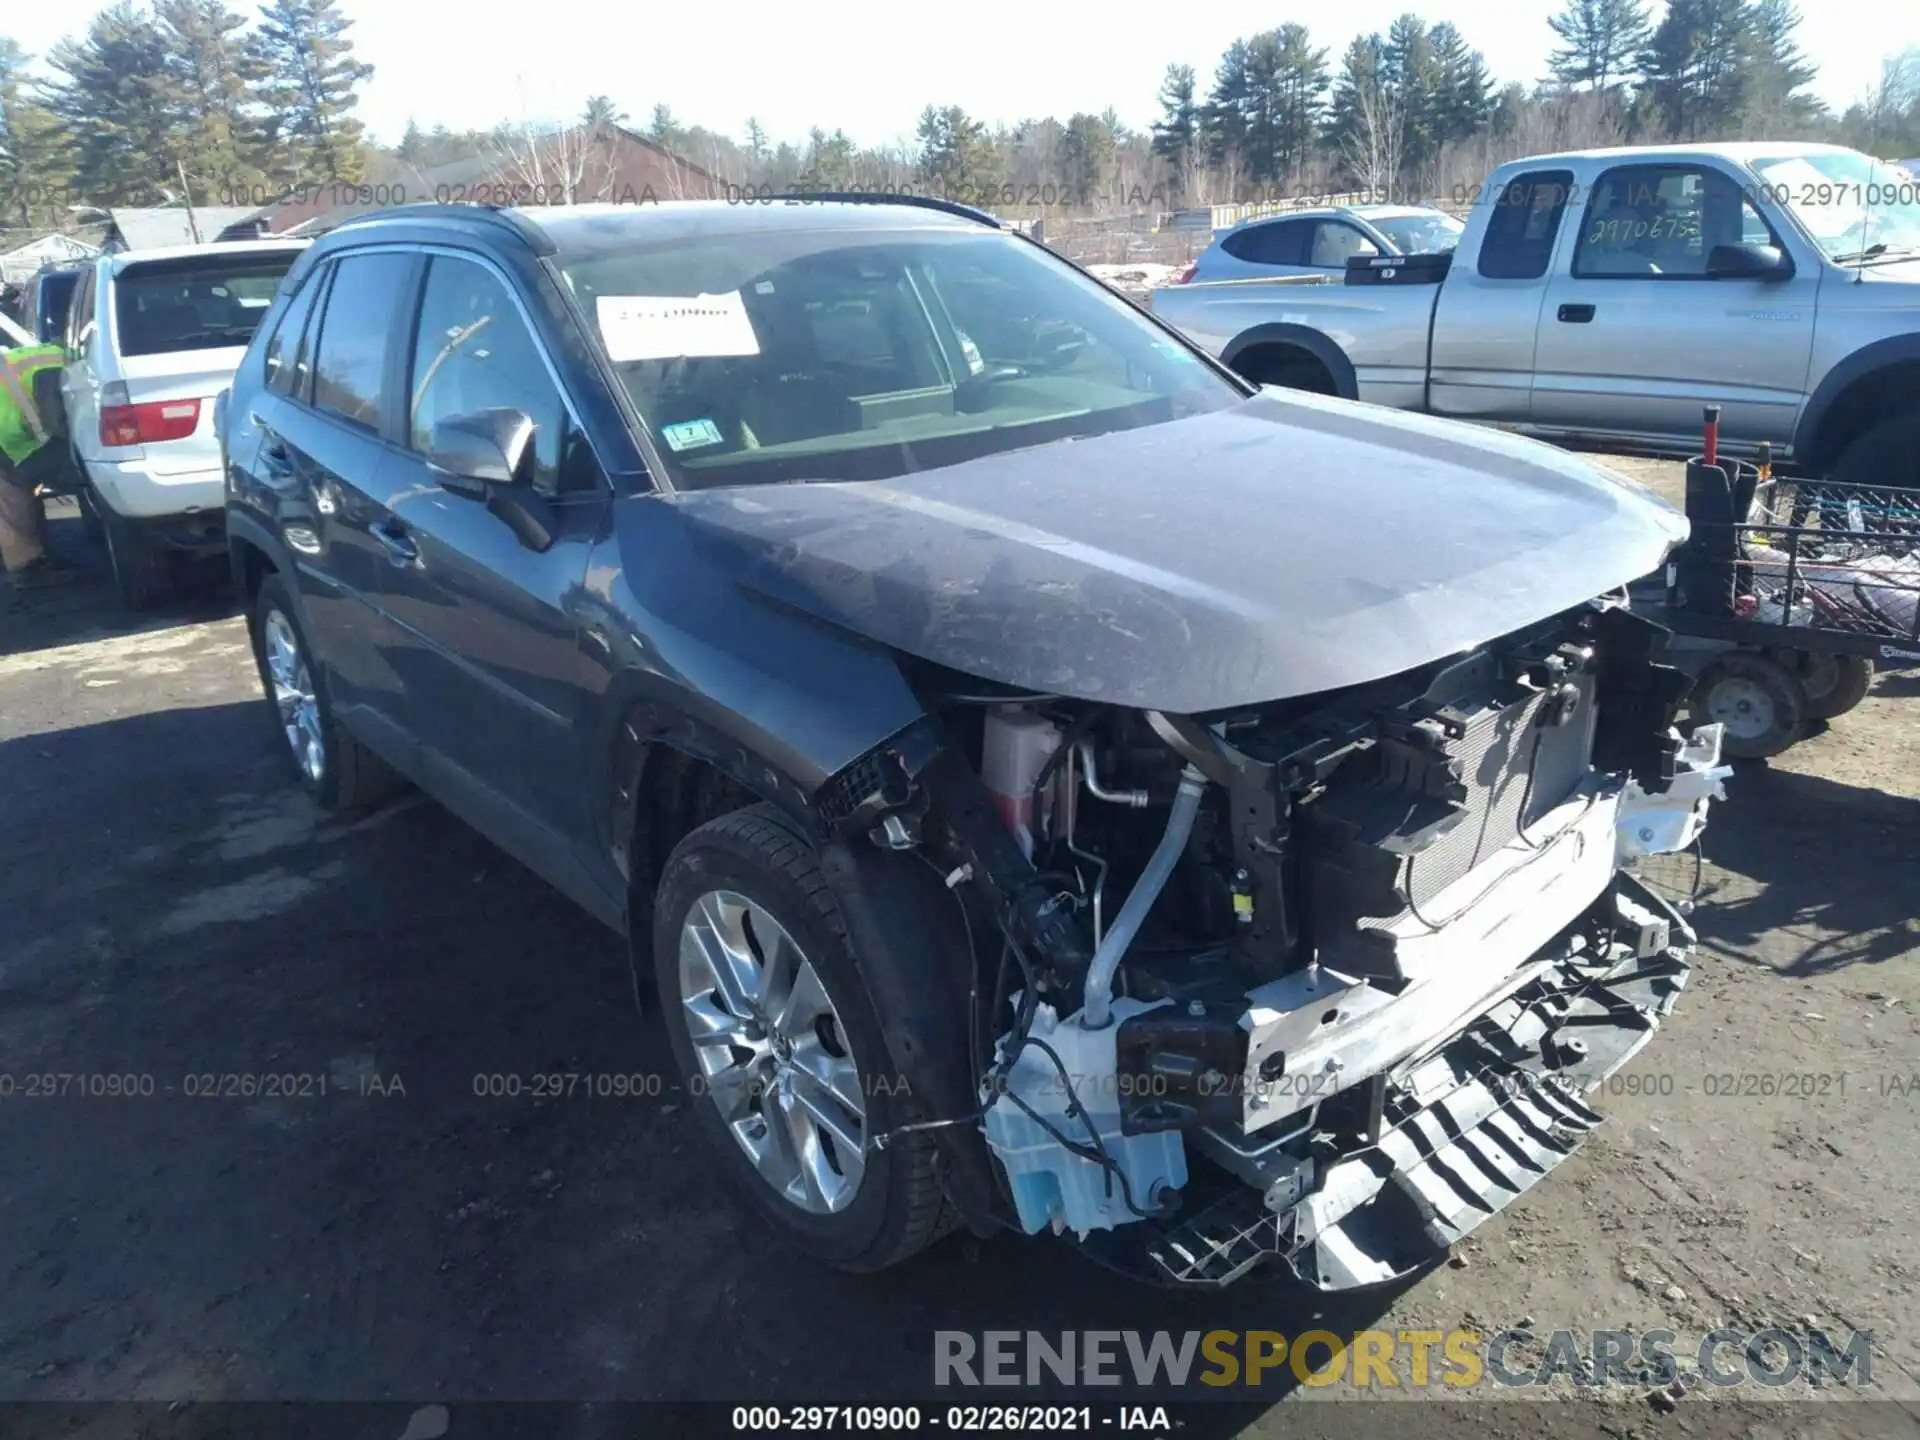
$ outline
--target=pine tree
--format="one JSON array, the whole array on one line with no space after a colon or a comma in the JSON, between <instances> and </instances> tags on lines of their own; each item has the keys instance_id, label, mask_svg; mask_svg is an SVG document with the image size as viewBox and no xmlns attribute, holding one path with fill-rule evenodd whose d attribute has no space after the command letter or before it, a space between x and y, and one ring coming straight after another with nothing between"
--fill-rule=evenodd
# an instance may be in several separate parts
<instances>
[{"instance_id":1,"label":"pine tree","mask_svg":"<svg viewBox=\"0 0 1920 1440\"><path fill-rule=\"evenodd\" d=\"M1742 131L1750 138L1786 138L1798 135L1821 116L1824 108L1817 99L1801 92L1817 78L1817 68L1807 60L1794 37L1802 18L1791 0L1758 0L1751 6L1746 63L1747 85L1747 117Z\"/></svg>"},{"instance_id":2,"label":"pine tree","mask_svg":"<svg viewBox=\"0 0 1920 1440\"><path fill-rule=\"evenodd\" d=\"M49 93L49 107L72 153L75 186L102 204L155 204L178 187L173 129L176 115L172 104L165 43L153 19L124 0L94 16L83 37L61 40L48 57L56 76Z\"/></svg>"},{"instance_id":3,"label":"pine tree","mask_svg":"<svg viewBox=\"0 0 1920 1440\"><path fill-rule=\"evenodd\" d=\"M1000 158L984 124L968 116L960 106L928 107L923 112L916 131L919 146L918 169L922 179L964 201L983 194L1000 179Z\"/></svg>"},{"instance_id":4,"label":"pine tree","mask_svg":"<svg viewBox=\"0 0 1920 1440\"><path fill-rule=\"evenodd\" d=\"M1751 16L1742 0L1669 0L1668 11L1653 33L1640 62L1643 81L1640 97L1658 125L1671 140L1721 139L1737 128L1739 118L1745 111L1748 76L1744 62L1748 53Z\"/></svg>"},{"instance_id":5,"label":"pine tree","mask_svg":"<svg viewBox=\"0 0 1920 1440\"><path fill-rule=\"evenodd\" d=\"M1481 52L1469 48L1457 28L1447 21L1434 26L1428 36L1436 75L1433 111L1435 135L1441 146L1470 139L1485 126L1491 106L1491 84Z\"/></svg>"},{"instance_id":6,"label":"pine tree","mask_svg":"<svg viewBox=\"0 0 1920 1440\"><path fill-rule=\"evenodd\" d=\"M12 38L0 37L0 221L31 227L64 219L64 188L72 177L69 159L57 119L32 94L26 70L31 58Z\"/></svg>"},{"instance_id":7,"label":"pine tree","mask_svg":"<svg viewBox=\"0 0 1920 1440\"><path fill-rule=\"evenodd\" d=\"M156 0L155 17L166 52L167 102L175 113L173 147L196 203L245 203L263 175L256 162L263 144L258 124L249 117L248 64L243 40L238 34L246 20L219 0Z\"/></svg>"},{"instance_id":8,"label":"pine tree","mask_svg":"<svg viewBox=\"0 0 1920 1440\"><path fill-rule=\"evenodd\" d=\"M1389 178L1389 188L1398 188L1405 179L1421 180L1437 158L1440 144L1440 73L1428 28L1418 15L1408 12L1392 21L1382 50L1383 82L1393 93L1403 120L1402 169Z\"/></svg>"},{"instance_id":9,"label":"pine tree","mask_svg":"<svg viewBox=\"0 0 1920 1440\"><path fill-rule=\"evenodd\" d=\"M597 94L589 97L584 103L580 123L589 130L602 125L621 125L626 123L629 117L610 97L603 94Z\"/></svg>"},{"instance_id":10,"label":"pine tree","mask_svg":"<svg viewBox=\"0 0 1920 1440\"><path fill-rule=\"evenodd\" d=\"M749 117L745 129L745 149L747 157L753 165L760 165L767 159L769 148L766 132L757 118Z\"/></svg>"},{"instance_id":11,"label":"pine tree","mask_svg":"<svg viewBox=\"0 0 1920 1440\"><path fill-rule=\"evenodd\" d=\"M1213 164L1237 167L1242 162L1246 133L1246 113L1251 97L1248 44L1243 40L1235 40L1223 54L1203 114L1203 122L1209 159Z\"/></svg>"},{"instance_id":12,"label":"pine tree","mask_svg":"<svg viewBox=\"0 0 1920 1440\"><path fill-rule=\"evenodd\" d=\"M844 130L837 129L830 134L815 126L810 132L808 152L801 181L803 187L814 190L843 191L851 188L856 180L857 147Z\"/></svg>"},{"instance_id":13,"label":"pine tree","mask_svg":"<svg viewBox=\"0 0 1920 1440\"><path fill-rule=\"evenodd\" d=\"M1561 85L1599 90L1631 80L1651 34L1642 0L1570 0L1565 9L1549 18L1548 24L1565 44L1551 55L1548 62L1551 77Z\"/></svg>"},{"instance_id":14,"label":"pine tree","mask_svg":"<svg viewBox=\"0 0 1920 1440\"><path fill-rule=\"evenodd\" d=\"M1169 162L1178 176L1196 151L1200 130L1201 108L1197 99L1196 78L1192 66L1168 64L1158 95L1161 114L1151 127L1153 152Z\"/></svg>"},{"instance_id":15,"label":"pine tree","mask_svg":"<svg viewBox=\"0 0 1920 1440\"><path fill-rule=\"evenodd\" d=\"M685 130L666 103L656 103L653 108L647 132L648 138L669 149L678 147Z\"/></svg>"},{"instance_id":16,"label":"pine tree","mask_svg":"<svg viewBox=\"0 0 1920 1440\"><path fill-rule=\"evenodd\" d=\"M1077 113L1069 118L1062 138L1060 180L1070 204L1098 206L1108 193L1113 174L1116 146L1115 126L1108 116Z\"/></svg>"},{"instance_id":17,"label":"pine tree","mask_svg":"<svg viewBox=\"0 0 1920 1440\"><path fill-rule=\"evenodd\" d=\"M263 167L276 178L293 184L356 183L364 172L363 125L352 113L359 100L355 88L373 74L373 66L353 59L353 42L345 37L352 24L332 0L271 0L261 9L259 26L249 40L249 59L265 114L260 127Z\"/></svg>"},{"instance_id":18,"label":"pine tree","mask_svg":"<svg viewBox=\"0 0 1920 1440\"><path fill-rule=\"evenodd\" d=\"M1242 102L1243 144L1248 179L1275 183L1286 180L1305 167L1324 107L1327 82L1324 51L1313 48L1305 26L1292 24L1256 35L1245 43L1245 95Z\"/></svg>"},{"instance_id":19,"label":"pine tree","mask_svg":"<svg viewBox=\"0 0 1920 1440\"><path fill-rule=\"evenodd\" d=\"M1307 27L1290 22L1278 30L1278 68L1276 105L1277 173L1292 179L1307 170L1326 111L1329 80L1326 49L1313 47Z\"/></svg>"}]
</instances>

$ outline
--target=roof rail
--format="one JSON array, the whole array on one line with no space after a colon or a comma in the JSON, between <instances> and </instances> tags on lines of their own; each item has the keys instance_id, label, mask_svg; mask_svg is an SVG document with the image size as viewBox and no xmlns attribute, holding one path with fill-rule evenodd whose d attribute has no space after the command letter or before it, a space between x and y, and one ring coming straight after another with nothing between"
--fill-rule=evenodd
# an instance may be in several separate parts
<instances>
[{"instance_id":1,"label":"roof rail","mask_svg":"<svg viewBox=\"0 0 1920 1440\"><path fill-rule=\"evenodd\" d=\"M804 191L752 196L748 203L788 202L862 203L869 204L898 204L947 213L998 229L1005 228L1000 219L986 210L933 196L925 196L907 193L814 191Z\"/></svg>"},{"instance_id":2,"label":"roof rail","mask_svg":"<svg viewBox=\"0 0 1920 1440\"><path fill-rule=\"evenodd\" d=\"M556 248L550 236L511 207L473 202L418 202L347 215L329 225L324 215L296 228L306 235L318 236L372 221L454 219L468 221L479 219L490 220L511 231L539 254L553 254Z\"/></svg>"}]
</instances>

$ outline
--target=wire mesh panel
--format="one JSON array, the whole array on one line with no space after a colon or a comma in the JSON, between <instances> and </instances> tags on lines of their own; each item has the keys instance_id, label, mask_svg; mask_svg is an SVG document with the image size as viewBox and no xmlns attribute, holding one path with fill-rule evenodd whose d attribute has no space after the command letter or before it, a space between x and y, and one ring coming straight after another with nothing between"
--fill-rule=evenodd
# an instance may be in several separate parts
<instances>
[{"instance_id":1,"label":"wire mesh panel","mask_svg":"<svg viewBox=\"0 0 1920 1440\"><path fill-rule=\"evenodd\" d=\"M1688 466L1686 503L1693 534L1674 566L1672 605L1678 610L1821 634L1846 635L1920 649L1920 491L1811 480L1762 479L1752 466L1737 462L1709 465L1697 460Z\"/></svg>"}]
</instances>

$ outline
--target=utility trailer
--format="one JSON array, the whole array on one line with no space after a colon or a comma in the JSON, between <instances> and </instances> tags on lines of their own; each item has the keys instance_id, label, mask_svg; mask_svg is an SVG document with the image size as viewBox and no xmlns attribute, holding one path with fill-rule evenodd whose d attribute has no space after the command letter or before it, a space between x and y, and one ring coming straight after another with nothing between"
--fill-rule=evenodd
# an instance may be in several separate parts
<instances>
[{"instance_id":1,"label":"utility trailer","mask_svg":"<svg viewBox=\"0 0 1920 1440\"><path fill-rule=\"evenodd\" d=\"M1634 586L1635 608L1674 632L1668 658L1696 678L1689 704L1696 719L1725 726L1724 752L1737 758L1763 758L1780 753L1801 738L1808 723L1842 715L1864 700L1876 669L1920 665L1920 491L1802 478L1774 478L1763 465L1699 456L1687 465L1685 501L1692 536L1670 559L1664 572Z\"/></svg>"}]
</instances>

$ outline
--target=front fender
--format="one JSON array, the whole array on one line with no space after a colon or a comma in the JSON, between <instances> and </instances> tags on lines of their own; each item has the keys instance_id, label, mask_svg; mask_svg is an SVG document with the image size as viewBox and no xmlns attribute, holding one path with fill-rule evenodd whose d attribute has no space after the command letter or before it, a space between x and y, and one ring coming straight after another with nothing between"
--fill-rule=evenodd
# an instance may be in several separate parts
<instances>
[{"instance_id":1,"label":"front fender","mask_svg":"<svg viewBox=\"0 0 1920 1440\"><path fill-rule=\"evenodd\" d=\"M671 506L650 495L616 501L613 529L590 558L582 606L583 653L598 665L595 751L613 766L634 762L635 747L661 742L704 760L753 793L800 817L809 814L815 793L834 775L925 715L889 648L776 602L740 583L733 569L700 552ZM618 834L616 814L608 812L609 842ZM608 794L617 793L621 772L614 770Z\"/></svg>"}]
</instances>

